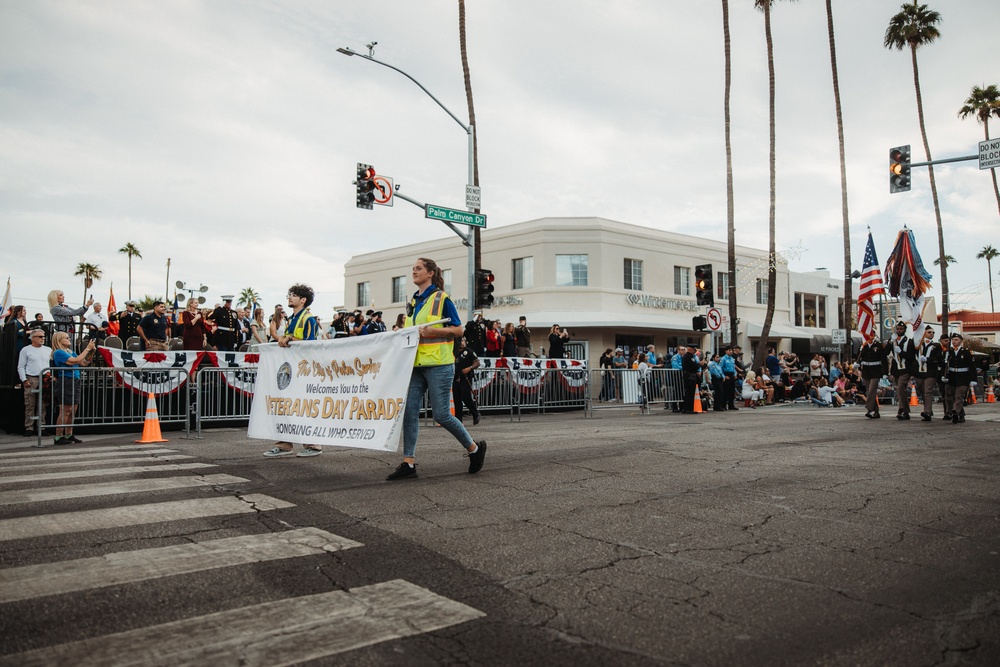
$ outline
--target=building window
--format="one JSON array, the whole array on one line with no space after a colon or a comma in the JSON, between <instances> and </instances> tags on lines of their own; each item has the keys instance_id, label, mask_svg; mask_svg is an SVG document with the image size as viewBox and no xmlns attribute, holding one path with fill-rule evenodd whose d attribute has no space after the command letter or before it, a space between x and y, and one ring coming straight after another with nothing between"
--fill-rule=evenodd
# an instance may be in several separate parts
<instances>
[{"instance_id":1,"label":"building window","mask_svg":"<svg viewBox=\"0 0 1000 667\"><path fill-rule=\"evenodd\" d=\"M369 281L357 283L357 308L363 308L370 304L370 290L371 286Z\"/></svg>"},{"instance_id":2,"label":"building window","mask_svg":"<svg viewBox=\"0 0 1000 667\"><path fill-rule=\"evenodd\" d=\"M729 273L720 271L716 276L716 300L728 300L729 290Z\"/></svg>"},{"instance_id":3,"label":"building window","mask_svg":"<svg viewBox=\"0 0 1000 667\"><path fill-rule=\"evenodd\" d=\"M441 273L444 285L444 291L450 295L452 294L452 269L443 269Z\"/></svg>"},{"instance_id":4,"label":"building window","mask_svg":"<svg viewBox=\"0 0 1000 667\"><path fill-rule=\"evenodd\" d=\"M643 289L643 262L639 260L625 258L624 261L624 289L640 291Z\"/></svg>"},{"instance_id":5,"label":"building window","mask_svg":"<svg viewBox=\"0 0 1000 667\"><path fill-rule=\"evenodd\" d=\"M768 279L756 278L756 303L766 305L767 303L768 283Z\"/></svg>"},{"instance_id":6,"label":"building window","mask_svg":"<svg viewBox=\"0 0 1000 667\"><path fill-rule=\"evenodd\" d=\"M392 303L400 303L406 301L406 276L392 277Z\"/></svg>"},{"instance_id":7,"label":"building window","mask_svg":"<svg viewBox=\"0 0 1000 667\"><path fill-rule=\"evenodd\" d=\"M533 257L525 257L512 260L512 290L533 288Z\"/></svg>"},{"instance_id":8,"label":"building window","mask_svg":"<svg viewBox=\"0 0 1000 667\"><path fill-rule=\"evenodd\" d=\"M556 255L556 286L588 286L588 255L584 254L582 255Z\"/></svg>"},{"instance_id":9,"label":"building window","mask_svg":"<svg viewBox=\"0 0 1000 667\"><path fill-rule=\"evenodd\" d=\"M674 295L691 296L691 271L689 267L684 267L674 266Z\"/></svg>"},{"instance_id":10,"label":"building window","mask_svg":"<svg viewBox=\"0 0 1000 667\"><path fill-rule=\"evenodd\" d=\"M795 293L794 308L795 325L805 327L826 328L826 296L813 294Z\"/></svg>"}]
</instances>

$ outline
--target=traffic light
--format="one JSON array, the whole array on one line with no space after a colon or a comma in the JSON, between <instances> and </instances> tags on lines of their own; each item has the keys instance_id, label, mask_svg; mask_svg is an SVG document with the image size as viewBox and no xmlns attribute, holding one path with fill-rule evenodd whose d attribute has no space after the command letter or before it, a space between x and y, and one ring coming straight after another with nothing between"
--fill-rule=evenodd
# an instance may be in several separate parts
<instances>
[{"instance_id":1,"label":"traffic light","mask_svg":"<svg viewBox=\"0 0 1000 667\"><path fill-rule=\"evenodd\" d=\"M365 209L372 210L375 199L375 171L370 164L357 163L357 178L355 182L356 186L357 203L357 207Z\"/></svg>"},{"instance_id":2,"label":"traffic light","mask_svg":"<svg viewBox=\"0 0 1000 667\"><path fill-rule=\"evenodd\" d=\"M706 316L703 315L693 316L692 323L692 329L696 331L704 331L707 327L707 321Z\"/></svg>"},{"instance_id":3,"label":"traffic light","mask_svg":"<svg viewBox=\"0 0 1000 667\"><path fill-rule=\"evenodd\" d=\"M697 305L701 305L714 306L714 294L712 273L713 269L712 264L704 264L695 267L695 278L696 300Z\"/></svg>"},{"instance_id":4,"label":"traffic light","mask_svg":"<svg viewBox=\"0 0 1000 667\"><path fill-rule=\"evenodd\" d=\"M911 161L910 146L906 145L890 149L889 154L889 181L890 193L904 192L911 190Z\"/></svg>"},{"instance_id":5,"label":"traffic light","mask_svg":"<svg viewBox=\"0 0 1000 667\"><path fill-rule=\"evenodd\" d=\"M476 271L476 282L475 305L475 309L491 308L494 301L494 274L489 269L480 269Z\"/></svg>"}]
</instances>

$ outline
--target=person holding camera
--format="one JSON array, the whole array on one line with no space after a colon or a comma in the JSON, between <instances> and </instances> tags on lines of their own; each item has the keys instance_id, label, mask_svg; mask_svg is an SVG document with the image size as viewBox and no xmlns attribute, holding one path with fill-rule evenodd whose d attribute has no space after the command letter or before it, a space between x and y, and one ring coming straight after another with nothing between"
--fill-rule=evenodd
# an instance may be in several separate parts
<instances>
[{"instance_id":1,"label":"person holding camera","mask_svg":"<svg viewBox=\"0 0 1000 667\"><path fill-rule=\"evenodd\" d=\"M549 339L549 358L565 358L565 343L570 337L568 330L561 328L558 324L554 324L550 330Z\"/></svg>"}]
</instances>

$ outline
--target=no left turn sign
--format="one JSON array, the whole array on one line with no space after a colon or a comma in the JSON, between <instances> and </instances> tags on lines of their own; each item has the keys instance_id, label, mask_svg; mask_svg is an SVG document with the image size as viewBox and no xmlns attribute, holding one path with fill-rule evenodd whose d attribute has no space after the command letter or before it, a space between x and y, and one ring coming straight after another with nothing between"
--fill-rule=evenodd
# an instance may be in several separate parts
<instances>
[{"instance_id":1,"label":"no left turn sign","mask_svg":"<svg viewBox=\"0 0 1000 667\"><path fill-rule=\"evenodd\" d=\"M722 313L716 308L712 308L708 310L706 318L708 328L713 331L719 330L722 324Z\"/></svg>"}]
</instances>

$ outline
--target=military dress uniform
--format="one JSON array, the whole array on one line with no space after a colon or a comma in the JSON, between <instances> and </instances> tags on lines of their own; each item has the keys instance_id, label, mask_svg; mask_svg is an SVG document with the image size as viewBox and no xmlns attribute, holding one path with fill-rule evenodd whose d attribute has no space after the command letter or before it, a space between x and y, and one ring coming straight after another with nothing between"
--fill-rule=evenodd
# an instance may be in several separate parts
<instances>
[{"instance_id":1,"label":"military dress uniform","mask_svg":"<svg viewBox=\"0 0 1000 667\"><path fill-rule=\"evenodd\" d=\"M214 333L214 339L215 347L220 351L234 351L239 323L235 313L228 305L232 297L223 296L224 302L222 306L214 309L211 317L217 327Z\"/></svg>"},{"instance_id":2,"label":"military dress uniform","mask_svg":"<svg viewBox=\"0 0 1000 667\"><path fill-rule=\"evenodd\" d=\"M870 343L863 343L859 355L859 363L863 380L866 386L866 418L879 418L878 390L880 381L885 372L886 352L881 342L877 339L873 339Z\"/></svg>"},{"instance_id":3,"label":"military dress uniform","mask_svg":"<svg viewBox=\"0 0 1000 667\"><path fill-rule=\"evenodd\" d=\"M137 311L128 312L127 310L118 313L117 318L119 325L119 336L123 342L132 337L138 336L138 327L142 317Z\"/></svg>"},{"instance_id":4,"label":"military dress uniform","mask_svg":"<svg viewBox=\"0 0 1000 667\"><path fill-rule=\"evenodd\" d=\"M908 336L895 334L886 346L889 369L889 374L895 381L897 404L897 419L909 420L909 383L911 378L917 370L916 348L913 340Z\"/></svg>"},{"instance_id":5,"label":"military dress uniform","mask_svg":"<svg viewBox=\"0 0 1000 667\"><path fill-rule=\"evenodd\" d=\"M920 416L923 421L930 421L933 416L933 391L942 373L943 354L940 345L932 339L921 341L917 346L917 368L914 374L915 381L918 392L921 396L924 409ZM947 405L944 412L948 411Z\"/></svg>"},{"instance_id":6,"label":"military dress uniform","mask_svg":"<svg viewBox=\"0 0 1000 667\"><path fill-rule=\"evenodd\" d=\"M951 420L954 424L965 422L965 416L964 405L969 386L976 376L973 357L970 351L963 347L949 349L944 375L946 386L946 404L951 406Z\"/></svg>"}]
</instances>

